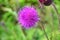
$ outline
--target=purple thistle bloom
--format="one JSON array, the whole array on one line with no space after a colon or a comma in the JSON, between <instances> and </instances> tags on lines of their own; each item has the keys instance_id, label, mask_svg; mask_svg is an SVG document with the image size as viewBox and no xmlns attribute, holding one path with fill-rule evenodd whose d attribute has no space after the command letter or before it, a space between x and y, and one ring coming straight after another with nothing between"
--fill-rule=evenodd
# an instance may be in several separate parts
<instances>
[{"instance_id":1,"label":"purple thistle bloom","mask_svg":"<svg viewBox=\"0 0 60 40\"><path fill-rule=\"evenodd\" d=\"M39 2L47 6L51 5L53 1L54 0L39 0Z\"/></svg>"},{"instance_id":2,"label":"purple thistle bloom","mask_svg":"<svg viewBox=\"0 0 60 40\"><path fill-rule=\"evenodd\" d=\"M18 21L24 28L28 29L34 26L34 24L35 26L37 21L38 23L39 17L36 10L35 11L34 7L26 6L21 9L23 10L19 10L18 15Z\"/></svg>"}]
</instances>

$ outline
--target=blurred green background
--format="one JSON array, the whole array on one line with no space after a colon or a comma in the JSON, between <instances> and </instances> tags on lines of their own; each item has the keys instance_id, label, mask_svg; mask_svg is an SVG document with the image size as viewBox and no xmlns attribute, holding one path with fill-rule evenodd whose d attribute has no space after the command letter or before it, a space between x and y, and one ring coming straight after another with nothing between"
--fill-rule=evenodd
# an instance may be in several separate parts
<instances>
[{"instance_id":1,"label":"blurred green background","mask_svg":"<svg viewBox=\"0 0 60 40\"><path fill-rule=\"evenodd\" d=\"M38 4L38 0L0 0L0 40L47 40L47 37L48 37L49 40L60 40L60 27L59 27L59 20L58 20L58 15L57 15L56 11L54 11L54 8L52 7L52 5L49 6L44 6L45 8L44 9L45 14L41 13L41 9L39 9L39 4ZM20 9L26 5L32 5L36 7L36 9L37 9L38 13L41 16L41 20L43 23L39 23L37 24L37 27L33 28L27 30L27 29L23 29L23 28L21 28L20 24L18 24L17 17L18 16L17 13L19 9ZM53 1L54 2L59 14L60 15L60 0L55 0ZM45 31L42 29L41 25L44 25L45 26L44 28L45 28ZM60 16L59 16L60 17ZM46 32L46 33L45 32ZM47 36L46 36L47 35Z\"/></svg>"}]
</instances>

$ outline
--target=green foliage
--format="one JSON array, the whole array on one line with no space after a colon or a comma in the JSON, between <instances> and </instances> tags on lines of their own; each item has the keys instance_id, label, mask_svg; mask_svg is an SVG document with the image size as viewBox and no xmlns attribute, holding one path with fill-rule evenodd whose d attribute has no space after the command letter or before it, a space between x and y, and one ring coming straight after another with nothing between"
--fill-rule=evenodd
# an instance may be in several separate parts
<instances>
[{"instance_id":1,"label":"green foliage","mask_svg":"<svg viewBox=\"0 0 60 40\"><path fill-rule=\"evenodd\" d=\"M47 40L46 33L49 39L50 40L60 40L60 34L59 29L58 25L59 27L59 22L58 17L56 13L52 7L50 6L45 6L44 12L47 14L44 15L42 14L40 9L38 7L38 1L36 0L0 0L0 40ZM46 25L44 25L45 27L46 34L45 34L43 29L39 27L41 26L39 23L37 27L33 28L27 30L22 28L20 24L18 24L17 17L17 13L19 9L26 5L31 5L31 4L35 6L36 6L36 7L38 11L38 14L39 12L41 17L42 15L42 20L43 22L47 21L47 23L42 23ZM54 0L54 2L57 8L59 14L60 16L60 0Z\"/></svg>"}]
</instances>

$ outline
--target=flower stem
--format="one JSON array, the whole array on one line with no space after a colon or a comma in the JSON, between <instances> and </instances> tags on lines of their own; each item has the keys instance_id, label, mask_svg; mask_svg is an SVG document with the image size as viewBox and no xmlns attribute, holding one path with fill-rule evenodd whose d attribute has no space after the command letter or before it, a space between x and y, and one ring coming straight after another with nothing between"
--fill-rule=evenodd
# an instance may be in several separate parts
<instances>
[{"instance_id":1,"label":"flower stem","mask_svg":"<svg viewBox=\"0 0 60 40\"><path fill-rule=\"evenodd\" d=\"M52 5L54 9L57 14L58 19L59 23L59 27L58 28L60 32L60 16L56 7L54 3L52 3Z\"/></svg>"},{"instance_id":2,"label":"flower stem","mask_svg":"<svg viewBox=\"0 0 60 40\"><path fill-rule=\"evenodd\" d=\"M43 25L41 25L45 35L47 39L48 40L49 40L48 36L45 30L43 23L40 23ZM40 5L41 13L42 11L43 15L47 13L44 12L44 5Z\"/></svg>"},{"instance_id":3,"label":"flower stem","mask_svg":"<svg viewBox=\"0 0 60 40\"><path fill-rule=\"evenodd\" d=\"M49 40L48 36L45 30L44 26L43 25L43 30L45 35L47 39L48 40Z\"/></svg>"}]
</instances>

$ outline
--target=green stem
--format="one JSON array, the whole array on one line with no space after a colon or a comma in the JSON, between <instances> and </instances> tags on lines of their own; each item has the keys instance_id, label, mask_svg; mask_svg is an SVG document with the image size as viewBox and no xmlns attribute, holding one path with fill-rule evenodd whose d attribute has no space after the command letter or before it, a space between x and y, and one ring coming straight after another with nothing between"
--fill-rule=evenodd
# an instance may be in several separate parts
<instances>
[{"instance_id":1,"label":"green stem","mask_svg":"<svg viewBox=\"0 0 60 40\"><path fill-rule=\"evenodd\" d=\"M45 30L44 25L42 25L43 30L45 35L47 39L48 40L49 40L48 36ZM40 6L41 11L43 14L43 15L47 14L44 12L44 6L43 8L40 4L41 8ZM43 24L43 23L42 22L42 24Z\"/></svg>"},{"instance_id":2,"label":"green stem","mask_svg":"<svg viewBox=\"0 0 60 40\"><path fill-rule=\"evenodd\" d=\"M47 39L48 40L49 40L48 36L45 30L44 26L43 25L43 30L45 35Z\"/></svg>"},{"instance_id":3,"label":"green stem","mask_svg":"<svg viewBox=\"0 0 60 40\"><path fill-rule=\"evenodd\" d=\"M60 20L59 16L60 16L56 7L54 3L52 3L52 5L54 9L57 14L58 19L59 23L59 31L60 29Z\"/></svg>"}]
</instances>

